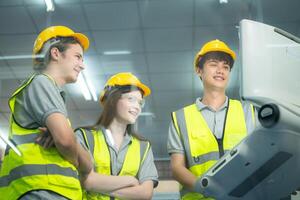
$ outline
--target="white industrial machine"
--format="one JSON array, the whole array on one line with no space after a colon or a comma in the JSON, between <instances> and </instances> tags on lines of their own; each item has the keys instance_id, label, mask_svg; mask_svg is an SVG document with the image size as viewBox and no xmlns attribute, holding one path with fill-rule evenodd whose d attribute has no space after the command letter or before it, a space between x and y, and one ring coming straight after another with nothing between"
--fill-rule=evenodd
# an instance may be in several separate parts
<instances>
[{"instance_id":1,"label":"white industrial machine","mask_svg":"<svg viewBox=\"0 0 300 200\"><path fill-rule=\"evenodd\" d=\"M300 188L300 39L280 29L258 22L243 19L240 23L240 46L242 63L241 76L241 97L245 100L249 101L259 108L258 117L260 124L252 133L234 148L220 159L209 171L200 178L201 188L198 188L201 193L207 196L222 200L277 200L284 199L294 191Z\"/></svg>"}]
</instances>

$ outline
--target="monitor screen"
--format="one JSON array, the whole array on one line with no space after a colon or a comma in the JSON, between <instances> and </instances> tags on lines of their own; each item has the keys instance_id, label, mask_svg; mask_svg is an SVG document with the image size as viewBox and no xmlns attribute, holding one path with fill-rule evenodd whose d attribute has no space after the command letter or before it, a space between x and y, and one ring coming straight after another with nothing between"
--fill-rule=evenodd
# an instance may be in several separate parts
<instances>
[{"instance_id":1,"label":"monitor screen","mask_svg":"<svg viewBox=\"0 0 300 200\"><path fill-rule=\"evenodd\" d=\"M266 103L275 102L287 106L290 108L300 110L300 39L293 35L275 27L261 23L249 20L242 20L240 23L240 45L242 65L241 76L241 95L242 99L249 100L255 105L260 106Z\"/></svg>"},{"instance_id":2,"label":"monitor screen","mask_svg":"<svg viewBox=\"0 0 300 200\"><path fill-rule=\"evenodd\" d=\"M271 102L278 107L279 119L271 126L257 126L255 130L236 146L227 153L201 177L200 182L199 192L206 196L224 200L236 200L240 199L245 200L285 199L300 186L300 153L299 149L300 139L300 57L300 46L298 38L284 31L265 24L248 20L242 20L240 24L240 33L242 64L242 76L241 97L250 101L258 106L262 106ZM261 109L266 111L258 114L269 116L275 112L265 109Z\"/></svg>"}]
</instances>

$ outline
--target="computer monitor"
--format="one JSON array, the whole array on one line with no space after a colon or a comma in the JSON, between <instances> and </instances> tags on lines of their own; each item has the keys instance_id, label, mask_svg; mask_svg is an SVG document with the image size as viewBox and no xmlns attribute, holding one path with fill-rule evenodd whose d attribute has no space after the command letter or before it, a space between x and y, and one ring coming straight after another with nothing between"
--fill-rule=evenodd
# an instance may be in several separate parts
<instances>
[{"instance_id":1,"label":"computer monitor","mask_svg":"<svg viewBox=\"0 0 300 200\"><path fill-rule=\"evenodd\" d=\"M300 99L300 47L298 38L284 31L265 24L248 20L242 20L240 24L240 33L242 68L241 73L241 98L247 100L261 108L258 114L261 124L242 141L229 152L227 153L199 179L201 185L198 191L206 196L224 200L278 200L283 199L298 188L300 188Z\"/></svg>"},{"instance_id":2,"label":"computer monitor","mask_svg":"<svg viewBox=\"0 0 300 200\"><path fill-rule=\"evenodd\" d=\"M246 100L250 100L251 102L260 106L268 102L274 102L282 104L291 108L292 110L296 109L300 111L300 39L287 32L275 27L261 23L249 20L242 20L240 23L240 46L242 62L241 79L241 97Z\"/></svg>"}]
</instances>

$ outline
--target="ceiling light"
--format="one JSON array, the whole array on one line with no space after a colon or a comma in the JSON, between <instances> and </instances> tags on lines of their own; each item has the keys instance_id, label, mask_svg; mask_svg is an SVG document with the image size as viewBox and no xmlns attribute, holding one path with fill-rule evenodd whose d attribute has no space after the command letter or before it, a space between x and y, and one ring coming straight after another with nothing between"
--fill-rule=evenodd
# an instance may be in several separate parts
<instances>
[{"instance_id":1,"label":"ceiling light","mask_svg":"<svg viewBox=\"0 0 300 200\"><path fill-rule=\"evenodd\" d=\"M228 0L219 0L220 5L221 4L225 4L228 3Z\"/></svg>"},{"instance_id":2,"label":"ceiling light","mask_svg":"<svg viewBox=\"0 0 300 200\"><path fill-rule=\"evenodd\" d=\"M106 51L102 53L105 55L124 55L131 54L131 52L129 51Z\"/></svg>"},{"instance_id":3,"label":"ceiling light","mask_svg":"<svg viewBox=\"0 0 300 200\"><path fill-rule=\"evenodd\" d=\"M82 93L86 101L87 100L91 100L91 98L92 98L87 85L85 82L84 78L82 74L82 72L81 72L78 77L78 81L77 82L80 88L81 93Z\"/></svg>"},{"instance_id":4,"label":"ceiling light","mask_svg":"<svg viewBox=\"0 0 300 200\"><path fill-rule=\"evenodd\" d=\"M47 8L47 10L46 8L47 12L53 12L55 10L54 3L53 1L55 0L44 0Z\"/></svg>"},{"instance_id":5,"label":"ceiling light","mask_svg":"<svg viewBox=\"0 0 300 200\"><path fill-rule=\"evenodd\" d=\"M91 95L94 101L97 101L97 96L95 90L95 89L89 78L86 78L85 74L83 72L83 76L88 88Z\"/></svg>"},{"instance_id":6,"label":"ceiling light","mask_svg":"<svg viewBox=\"0 0 300 200\"><path fill-rule=\"evenodd\" d=\"M97 96L94 88L90 81L83 72L81 72L78 77L78 81L77 82L80 88L80 90L83 95L86 101L87 99L88 101L94 99L92 100L97 101Z\"/></svg>"},{"instance_id":7,"label":"ceiling light","mask_svg":"<svg viewBox=\"0 0 300 200\"><path fill-rule=\"evenodd\" d=\"M42 58L45 56L43 55L40 54L36 55L32 56L34 55L20 55L4 56L0 56L0 60L8 60L23 59L29 59L38 58Z\"/></svg>"}]
</instances>

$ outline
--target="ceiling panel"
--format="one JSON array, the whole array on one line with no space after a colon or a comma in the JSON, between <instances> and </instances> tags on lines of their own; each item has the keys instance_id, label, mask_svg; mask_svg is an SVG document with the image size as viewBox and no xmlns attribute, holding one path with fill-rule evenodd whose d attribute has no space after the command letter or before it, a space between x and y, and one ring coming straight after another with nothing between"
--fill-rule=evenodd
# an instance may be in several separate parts
<instances>
[{"instance_id":1,"label":"ceiling panel","mask_svg":"<svg viewBox=\"0 0 300 200\"><path fill-rule=\"evenodd\" d=\"M0 7L0 25L1 29L0 30L0 34L11 34L15 35L20 34L26 34L30 33L31 34L35 32L35 28L33 23L32 22L30 17L26 11L26 7L7 7L3 6L5 7Z\"/></svg>"},{"instance_id":2,"label":"ceiling panel","mask_svg":"<svg viewBox=\"0 0 300 200\"><path fill-rule=\"evenodd\" d=\"M46 7L44 1L38 0L24 0L24 3L27 5L43 5L45 8L46 11ZM54 0L55 7L62 5L60 4L71 3L77 3L81 1L79 0Z\"/></svg>"},{"instance_id":3,"label":"ceiling panel","mask_svg":"<svg viewBox=\"0 0 300 200\"><path fill-rule=\"evenodd\" d=\"M97 52L102 54L103 52L108 51L122 51L139 52L143 52L144 50L141 31L137 30L122 30L118 31L99 31L93 32L93 35L95 39L96 46Z\"/></svg>"},{"instance_id":4,"label":"ceiling panel","mask_svg":"<svg viewBox=\"0 0 300 200\"><path fill-rule=\"evenodd\" d=\"M284 2L280 0L262 0L261 2L263 19L265 23L269 23L273 24L274 22L276 23L291 22L297 22L297 20L299 25L300 17L299 11L300 5L300 1L298 0L292 0L284 1Z\"/></svg>"},{"instance_id":5,"label":"ceiling panel","mask_svg":"<svg viewBox=\"0 0 300 200\"><path fill-rule=\"evenodd\" d=\"M39 31L50 25L63 25L71 27L78 32L88 31L87 21L85 19L82 8L79 4L73 4L58 4L55 8L55 12L45 12L45 10L44 5L30 6L29 5L29 10L35 23L38 27Z\"/></svg>"},{"instance_id":6,"label":"ceiling panel","mask_svg":"<svg viewBox=\"0 0 300 200\"><path fill-rule=\"evenodd\" d=\"M143 32L145 32L145 38L146 50L147 52L174 51L187 51L192 50L193 46L192 28L168 28L164 29L147 29Z\"/></svg>"},{"instance_id":7,"label":"ceiling panel","mask_svg":"<svg viewBox=\"0 0 300 200\"><path fill-rule=\"evenodd\" d=\"M23 1L25 0L1 0L0 2L0 6L14 6L23 5Z\"/></svg>"},{"instance_id":8,"label":"ceiling panel","mask_svg":"<svg viewBox=\"0 0 300 200\"><path fill-rule=\"evenodd\" d=\"M16 56L16 57L24 55L30 55L32 54L33 42L35 39L36 35L32 34L22 34L18 35L9 34L5 35L0 35L0 41L1 47L0 51L3 55L10 56Z\"/></svg>"},{"instance_id":9,"label":"ceiling panel","mask_svg":"<svg viewBox=\"0 0 300 200\"><path fill-rule=\"evenodd\" d=\"M135 28L139 27L138 7L136 1L121 1L119 2L105 2L107 3L101 2L88 4L84 5L87 17L92 30L96 30L119 29L124 29Z\"/></svg>"},{"instance_id":10,"label":"ceiling panel","mask_svg":"<svg viewBox=\"0 0 300 200\"><path fill-rule=\"evenodd\" d=\"M200 26L223 25L233 25L231 24L237 25L241 19L248 18L249 18L249 10L248 1L234 0L229 0L228 3L220 4L218 0L213 1L211 0L196 0L195 3L195 22L196 26Z\"/></svg>"},{"instance_id":11,"label":"ceiling panel","mask_svg":"<svg viewBox=\"0 0 300 200\"><path fill-rule=\"evenodd\" d=\"M104 55L98 56L99 60L98 64L99 65L92 69L94 69L97 74L96 70L104 74L112 74L120 72L131 72L135 74L137 73L139 74L143 74L147 73L147 66L145 58L146 57L142 54L134 54L132 55L114 55L106 56Z\"/></svg>"},{"instance_id":12,"label":"ceiling panel","mask_svg":"<svg viewBox=\"0 0 300 200\"><path fill-rule=\"evenodd\" d=\"M150 78L153 88L154 92L169 90L173 91L184 90L184 91L188 90L192 90L192 79L193 73L178 73L170 72L170 73L150 74Z\"/></svg>"},{"instance_id":13,"label":"ceiling panel","mask_svg":"<svg viewBox=\"0 0 300 200\"><path fill-rule=\"evenodd\" d=\"M193 0L162 0L160 1L139 1L141 12L140 10L142 21L143 27L147 28L154 27L164 27L193 26Z\"/></svg>"},{"instance_id":14,"label":"ceiling panel","mask_svg":"<svg viewBox=\"0 0 300 200\"><path fill-rule=\"evenodd\" d=\"M192 72L193 70L193 59L194 55L192 51L183 51L181 52L176 52L156 53L148 53L147 56L147 60L149 64L149 72L151 73L172 72Z\"/></svg>"}]
</instances>

